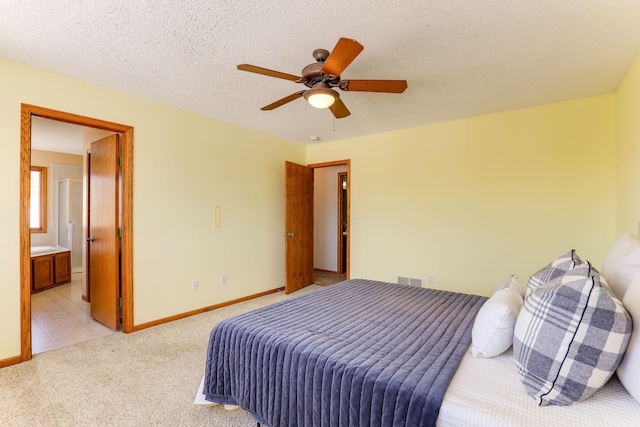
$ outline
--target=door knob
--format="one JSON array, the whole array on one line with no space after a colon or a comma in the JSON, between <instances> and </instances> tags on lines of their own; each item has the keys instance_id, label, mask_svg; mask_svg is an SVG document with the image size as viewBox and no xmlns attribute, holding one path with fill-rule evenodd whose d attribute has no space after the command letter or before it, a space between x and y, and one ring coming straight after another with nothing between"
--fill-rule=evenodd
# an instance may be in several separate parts
<instances>
[{"instance_id":1,"label":"door knob","mask_svg":"<svg viewBox=\"0 0 640 427\"><path fill-rule=\"evenodd\" d=\"M294 237L294 233L293 232L289 232L283 235L286 237Z\"/></svg>"},{"instance_id":2,"label":"door knob","mask_svg":"<svg viewBox=\"0 0 640 427\"><path fill-rule=\"evenodd\" d=\"M90 236L86 238L86 241L90 242L94 242L94 240L95 240L93 236Z\"/></svg>"}]
</instances>

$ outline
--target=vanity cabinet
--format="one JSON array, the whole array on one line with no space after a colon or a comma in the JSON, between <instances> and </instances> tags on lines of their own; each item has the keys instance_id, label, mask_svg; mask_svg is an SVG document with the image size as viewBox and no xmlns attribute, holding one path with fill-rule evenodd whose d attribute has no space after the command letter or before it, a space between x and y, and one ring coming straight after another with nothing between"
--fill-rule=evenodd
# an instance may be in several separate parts
<instances>
[{"instance_id":1,"label":"vanity cabinet","mask_svg":"<svg viewBox=\"0 0 640 427\"><path fill-rule=\"evenodd\" d=\"M33 293L47 289L59 285L70 282L71 278L70 251L32 257L31 274L31 289Z\"/></svg>"}]
</instances>

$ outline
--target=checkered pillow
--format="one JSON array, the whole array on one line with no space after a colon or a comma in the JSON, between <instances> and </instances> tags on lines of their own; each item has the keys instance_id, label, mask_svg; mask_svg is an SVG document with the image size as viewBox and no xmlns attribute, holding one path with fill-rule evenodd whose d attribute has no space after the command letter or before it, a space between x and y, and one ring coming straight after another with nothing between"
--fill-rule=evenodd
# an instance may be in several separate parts
<instances>
[{"instance_id":1,"label":"checkered pillow","mask_svg":"<svg viewBox=\"0 0 640 427\"><path fill-rule=\"evenodd\" d=\"M568 405L585 399L606 383L622 359L630 336L632 325L631 318L619 300L615 298L599 273L586 261L535 290L525 301L517 320L514 332L513 352L516 364L527 393L534 397L539 405Z\"/></svg>"},{"instance_id":2,"label":"checkered pillow","mask_svg":"<svg viewBox=\"0 0 640 427\"><path fill-rule=\"evenodd\" d=\"M575 250L572 250L567 253L559 257L530 277L527 286L525 294L525 298L529 296L535 289L560 276L576 266L581 264L582 262Z\"/></svg>"}]
</instances>

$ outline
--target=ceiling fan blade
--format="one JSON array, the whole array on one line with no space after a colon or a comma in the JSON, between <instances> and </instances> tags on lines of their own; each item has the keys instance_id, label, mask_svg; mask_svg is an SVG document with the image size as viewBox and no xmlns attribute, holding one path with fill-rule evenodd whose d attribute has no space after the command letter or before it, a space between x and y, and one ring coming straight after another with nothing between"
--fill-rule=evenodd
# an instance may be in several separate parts
<instances>
[{"instance_id":1,"label":"ceiling fan blade","mask_svg":"<svg viewBox=\"0 0 640 427\"><path fill-rule=\"evenodd\" d=\"M303 95L304 91L299 91L290 95L261 108L262 111L272 110L283 105L299 98Z\"/></svg>"},{"instance_id":2,"label":"ceiling fan blade","mask_svg":"<svg viewBox=\"0 0 640 427\"><path fill-rule=\"evenodd\" d=\"M350 115L350 112L340 98L337 98L334 103L334 104L329 107L329 109L337 119L344 118Z\"/></svg>"},{"instance_id":3,"label":"ceiling fan blade","mask_svg":"<svg viewBox=\"0 0 640 427\"><path fill-rule=\"evenodd\" d=\"M407 82L404 80L342 80L339 84L339 88L345 91L356 91L375 92L398 93L402 93L407 87Z\"/></svg>"},{"instance_id":4,"label":"ceiling fan blade","mask_svg":"<svg viewBox=\"0 0 640 427\"><path fill-rule=\"evenodd\" d=\"M338 42L324 64L322 71L327 74L330 74L336 76L340 76L341 74L347 67L360 53L365 48L354 39L340 38Z\"/></svg>"},{"instance_id":5,"label":"ceiling fan blade","mask_svg":"<svg viewBox=\"0 0 640 427\"><path fill-rule=\"evenodd\" d=\"M247 64L241 64L237 66L238 70L246 71L264 75L288 80L295 81L300 79L300 77L293 75L272 70Z\"/></svg>"}]
</instances>

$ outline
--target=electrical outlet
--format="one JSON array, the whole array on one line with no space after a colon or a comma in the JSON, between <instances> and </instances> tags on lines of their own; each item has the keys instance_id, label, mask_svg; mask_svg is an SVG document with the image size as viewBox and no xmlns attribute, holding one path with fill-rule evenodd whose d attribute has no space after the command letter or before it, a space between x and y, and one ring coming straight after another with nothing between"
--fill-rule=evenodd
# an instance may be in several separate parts
<instances>
[{"instance_id":1,"label":"electrical outlet","mask_svg":"<svg viewBox=\"0 0 640 427\"><path fill-rule=\"evenodd\" d=\"M193 282L192 280L192 291L196 291L199 290L199 282L198 280L194 280Z\"/></svg>"},{"instance_id":2,"label":"electrical outlet","mask_svg":"<svg viewBox=\"0 0 640 427\"><path fill-rule=\"evenodd\" d=\"M225 274L221 275L220 280L220 284L225 285L227 284L227 276L228 275Z\"/></svg>"},{"instance_id":3,"label":"electrical outlet","mask_svg":"<svg viewBox=\"0 0 640 427\"><path fill-rule=\"evenodd\" d=\"M433 285L435 283L435 279L434 275L428 275L428 284Z\"/></svg>"}]
</instances>

